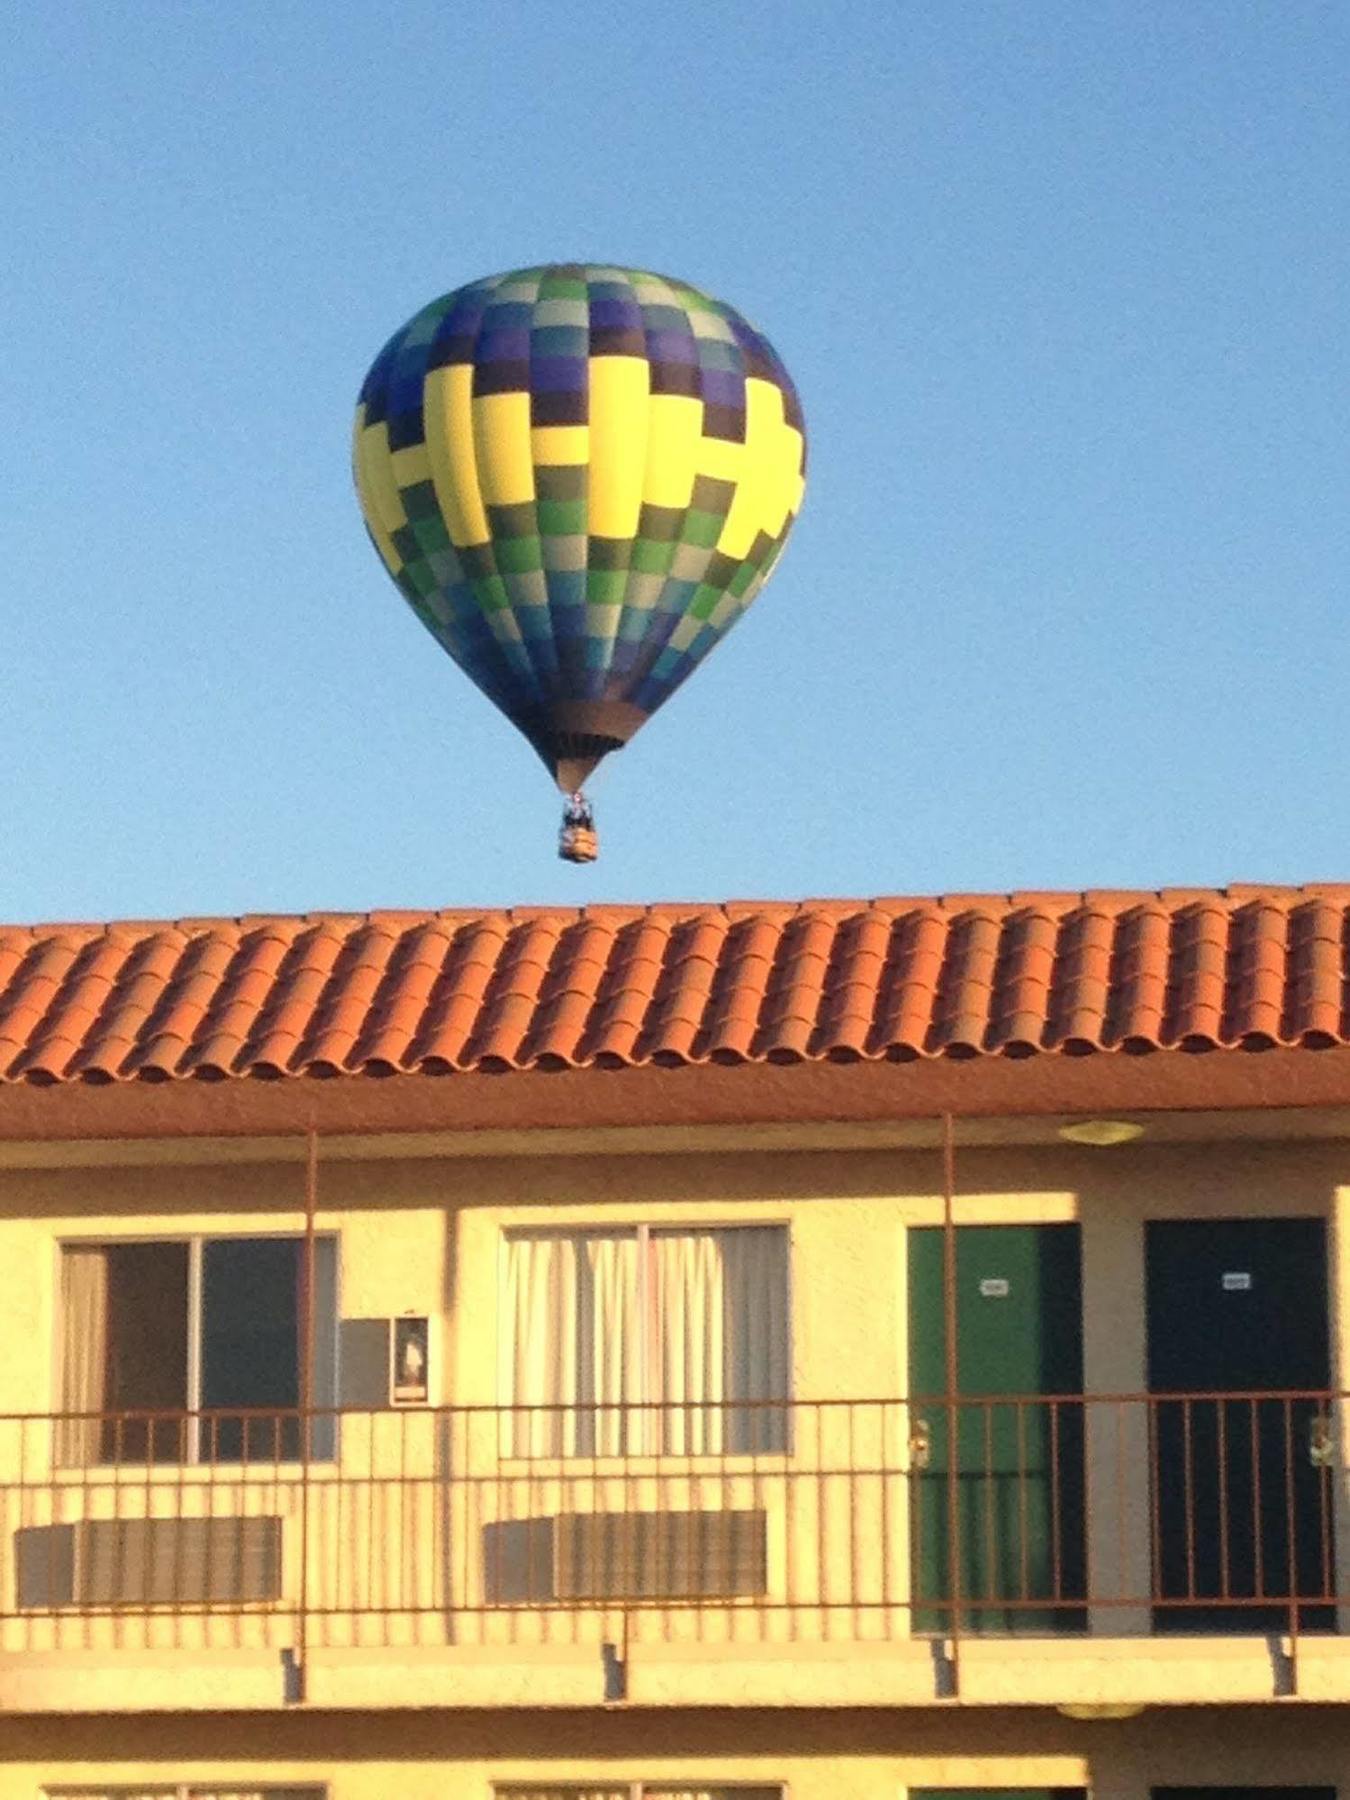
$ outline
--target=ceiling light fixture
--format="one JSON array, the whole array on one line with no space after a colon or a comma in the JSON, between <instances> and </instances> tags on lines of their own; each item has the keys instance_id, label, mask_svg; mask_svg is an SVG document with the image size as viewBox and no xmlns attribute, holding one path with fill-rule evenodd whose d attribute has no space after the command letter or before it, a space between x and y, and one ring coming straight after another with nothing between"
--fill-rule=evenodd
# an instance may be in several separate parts
<instances>
[{"instance_id":1,"label":"ceiling light fixture","mask_svg":"<svg viewBox=\"0 0 1350 1800\"><path fill-rule=\"evenodd\" d=\"M1058 1136L1065 1141L1097 1147L1109 1147L1132 1141L1143 1135L1145 1128L1140 1123L1117 1120L1089 1119L1069 1122L1059 1127Z\"/></svg>"}]
</instances>

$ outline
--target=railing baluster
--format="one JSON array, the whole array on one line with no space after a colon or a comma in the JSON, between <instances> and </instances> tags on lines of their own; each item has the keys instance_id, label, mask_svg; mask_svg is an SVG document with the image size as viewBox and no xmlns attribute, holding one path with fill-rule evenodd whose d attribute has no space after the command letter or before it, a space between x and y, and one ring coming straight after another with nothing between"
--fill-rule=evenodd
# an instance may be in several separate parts
<instances>
[{"instance_id":1,"label":"railing baluster","mask_svg":"<svg viewBox=\"0 0 1350 1800\"><path fill-rule=\"evenodd\" d=\"M1187 1396L1181 1402L1183 1410L1183 1491L1186 1563L1186 1599L1193 1604L1196 1600L1195 1537L1195 1492L1193 1446L1193 1397Z\"/></svg>"},{"instance_id":2,"label":"railing baluster","mask_svg":"<svg viewBox=\"0 0 1350 1800\"><path fill-rule=\"evenodd\" d=\"M1220 1572L1220 1593L1227 1600L1231 1591L1229 1531L1227 1427L1228 1403L1221 1398L1215 1400L1217 1449L1218 1494L1218 1533Z\"/></svg>"},{"instance_id":3,"label":"railing baluster","mask_svg":"<svg viewBox=\"0 0 1350 1800\"><path fill-rule=\"evenodd\" d=\"M1301 1590L1296 1523L1295 1452L1293 1426L1293 1399L1287 1395L1281 1403L1283 1429L1285 1474L1284 1489L1285 1511L1285 1542L1289 1611L1289 1629L1291 1640L1296 1645L1300 1626L1300 1600Z\"/></svg>"},{"instance_id":4,"label":"railing baluster","mask_svg":"<svg viewBox=\"0 0 1350 1800\"><path fill-rule=\"evenodd\" d=\"M1049 1407L1050 1449L1048 1477L1050 1485L1051 1505L1052 1594L1056 1608L1063 1598L1064 1590L1062 1564L1063 1551L1060 1482L1060 1400L1052 1399L1043 1403Z\"/></svg>"},{"instance_id":5,"label":"railing baluster","mask_svg":"<svg viewBox=\"0 0 1350 1800\"><path fill-rule=\"evenodd\" d=\"M1252 1534L1254 1549L1254 1598L1266 1598L1262 1496L1261 1492L1262 1466L1259 1398L1251 1397L1248 1402L1252 1450L1253 1488Z\"/></svg>"},{"instance_id":6,"label":"railing baluster","mask_svg":"<svg viewBox=\"0 0 1350 1800\"><path fill-rule=\"evenodd\" d=\"M314 1630L336 1644L430 1642L435 1618L448 1641L593 1642L597 1632L711 1644L842 1638L860 1642L915 1630L1060 1630L1090 1605L1101 1630L1123 1609L1151 1606L1173 1619L1223 1606L1239 1631L1265 1607L1288 1615L1290 1635L1307 1628L1307 1608L1338 1603L1333 1476L1321 1421L1345 1403L1340 1395L1234 1393L1091 1396L990 1395L920 1400L610 1402L579 1422L576 1408L264 1409L16 1415L5 1421L8 1525L16 1568L10 1642L48 1642L67 1636L145 1646L274 1642L274 1619L290 1620L305 1578ZM932 1497L959 1463L966 1447L955 1527L930 1538ZM331 1440L335 1454L313 1464L308 1551L300 1540L300 1451ZM276 1517L287 1535L282 1591L260 1577L272 1553L266 1520ZM1092 1548L1092 1579L1083 1585L1093 1495L1115 1511ZM1148 1494L1135 1487L1130 1456L1146 1442ZM938 1415L939 1438L928 1470L920 1421ZM769 1561L750 1583L763 1531ZM198 1457L167 1461L167 1449L192 1445ZM936 1549L940 1591L926 1591Z\"/></svg>"},{"instance_id":7,"label":"railing baluster","mask_svg":"<svg viewBox=\"0 0 1350 1800\"><path fill-rule=\"evenodd\" d=\"M1150 1536L1150 1567L1151 1587L1150 1604L1156 1608L1165 1597L1162 1546L1161 1459L1159 1402L1151 1398L1145 1401L1145 1417L1147 1425L1151 1527Z\"/></svg>"},{"instance_id":8,"label":"railing baluster","mask_svg":"<svg viewBox=\"0 0 1350 1800\"><path fill-rule=\"evenodd\" d=\"M1318 1405L1323 1409L1327 1424L1327 1460L1320 1466L1318 1479L1321 1591L1324 1600L1330 1600L1334 1593L1334 1575L1332 1558L1333 1500L1333 1482L1336 1465L1332 1395L1319 1396Z\"/></svg>"},{"instance_id":9,"label":"railing baluster","mask_svg":"<svg viewBox=\"0 0 1350 1800\"><path fill-rule=\"evenodd\" d=\"M1029 1599L1032 1584L1030 1563L1031 1546L1029 1476L1027 1445L1027 1421L1024 1401L1019 1400L1015 1405L1017 1456L1016 1482L1019 1552L1019 1598Z\"/></svg>"},{"instance_id":10,"label":"railing baluster","mask_svg":"<svg viewBox=\"0 0 1350 1800\"><path fill-rule=\"evenodd\" d=\"M984 1598L996 1601L999 1597L996 1590L1001 1584L996 1574L999 1565L998 1526L998 1484L995 1466L994 1433L996 1401L986 1401L980 1404L983 1421L982 1446L984 1467L979 1482L984 1518L985 1557ZM1016 1428L1020 1430L1020 1405L1015 1403ZM973 1604L976 1596L973 1578L970 1584L970 1597ZM979 1615L972 1606L972 1618L977 1623ZM992 1583L996 1591L990 1591Z\"/></svg>"}]
</instances>

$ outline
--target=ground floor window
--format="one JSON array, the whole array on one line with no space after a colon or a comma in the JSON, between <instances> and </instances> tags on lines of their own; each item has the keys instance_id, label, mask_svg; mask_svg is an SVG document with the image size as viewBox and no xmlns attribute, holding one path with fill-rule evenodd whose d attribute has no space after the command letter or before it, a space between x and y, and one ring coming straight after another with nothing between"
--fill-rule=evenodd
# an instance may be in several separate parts
<instances>
[{"instance_id":1,"label":"ground floor window","mask_svg":"<svg viewBox=\"0 0 1350 1800\"><path fill-rule=\"evenodd\" d=\"M778 1785L655 1783L638 1781L610 1783L514 1784L494 1789L495 1800L783 1800L783 1789Z\"/></svg>"},{"instance_id":2,"label":"ground floor window","mask_svg":"<svg viewBox=\"0 0 1350 1800\"><path fill-rule=\"evenodd\" d=\"M327 1800L327 1787L311 1785L277 1785L221 1786L190 1783L146 1786L120 1786L90 1788L49 1787L43 1791L49 1800Z\"/></svg>"},{"instance_id":3,"label":"ground floor window","mask_svg":"<svg viewBox=\"0 0 1350 1800\"><path fill-rule=\"evenodd\" d=\"M68 1415L58 1428L58 1459L67 1466L133 1462L226 1462L298 1460L301 1450L300 1407L307 1336L312 1332L314 1405L332 1407L336 1391L337 1239L316 1239L311 1296L304 1237L240 1237L68 1244L62 1247L60 1276L61 1412ZM315 1423L309 1454L323 1459L335 1453L332 1417Z\"/></svg>"}]
</instances>

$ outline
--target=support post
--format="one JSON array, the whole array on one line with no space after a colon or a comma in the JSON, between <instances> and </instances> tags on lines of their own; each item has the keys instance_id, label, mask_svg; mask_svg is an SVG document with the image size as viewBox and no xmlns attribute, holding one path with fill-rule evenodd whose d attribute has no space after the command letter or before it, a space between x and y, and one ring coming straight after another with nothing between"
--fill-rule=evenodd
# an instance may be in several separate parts
<instances>
[{"instance_id":1,"label":"support post","mask_svg":"<svg viewBox=\"0 0 1350 1800\"><path fill-rule=\"evenodd\" d=\"M950 1110L942 1115L943 1215L943 1284L947 1454L946 1487L950 1630L949 1634L950 1696L960 1698L961 1578L960 1488L959 1483L959 1386L956 1234L954 1215L955 1164L954 1123Z\"/></svg>"},{"instance_id":2,"label":"support post","mask_svg":"<svg viewBox=\"0 0 1350 1800\"><path fill-rule=\"evenodd\" d=\"M301 1470L300 1558L293 1690L296 1701L306 1698L309 1595L311 1473L314 1399L316 1248L315 1228L318 1181L318 1141L316 1129L311 1124L306 1143L305 1220L298 1327L299 1343L299 1427Z\"/></svg>"}]
</instances>

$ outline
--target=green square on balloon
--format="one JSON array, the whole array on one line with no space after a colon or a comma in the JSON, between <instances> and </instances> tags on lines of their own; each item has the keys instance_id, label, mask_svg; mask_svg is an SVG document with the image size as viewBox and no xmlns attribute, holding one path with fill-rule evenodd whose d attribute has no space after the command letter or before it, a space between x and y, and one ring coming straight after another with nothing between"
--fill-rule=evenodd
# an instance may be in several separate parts
<instances>
[{"instance_id":1,"label":"green square on balloon","mask_svg":"<svg viewBox=\"0 0 1350 1800\"><path fill-rule=\"evenodd\" d=\"M487 614L508 609L510 604L509 598L505 585L500 576L493 575L474 580L472 584L474 593L481 610Z\"/></svg>"},{"instance_id":2,"label":"green square on balloon","mask_svg":"<svg viewBox=\"0 0 1350 1800\"><path fill-rule=\"evenodd\" d=\"M537 515L539 531L544 537L580 535L586 533L587 507L585 499L565 500L548 500L540 498L537 503Z\"/></svg>"},{"instance_id":3,"label":"green square on balloon","mask_svg":"<svg viewBox=\"0 0 1350 1800\"><path fill-rule=\"evenodd\" d=\"M439 515L439 505L434 486L431 482L418 482L400 490L400 500L407 518L411 521Z\"/></svg>"},{"instance_id":4,"label":"green square on balloon","mask_svg":"<svg viewBox=\"0 0 1350 1800\"><path fill-rule=\"evenodd\" d=\"M715 546L724 523L722 517L691 508L686 515L681 537L684 542L708 548Z\"/></svg>"},{"instance_id":5,"label":"green square on balloon","mask_svg":"<svg viewBox=\"0 0 1350 1800\"><path fill-rule=\"evenodd\" d=\"M539 300L556 299L586 299L588 295L588 285L585 277L546 274L539 283L538 296Z\"/></svg>"},{"instance_id":6,"label":"green square on balloon","mask_svg":"<svg viewBox=\"0 0 1350 1800\"><path fill-rule=\"evenodd\" d=\"M439 516L416 519L412 525L413 534L419 547L424 553L431 554L444 550L450 543L444 524Z\"/></svg>"},{"instance_id":7,"label":"green square on balloon","mask_svg":"<svg viewBox=\"0 0 1350 1800\"><path fill-rule=\"evenodd\" d=\"M632 545L631 567L638 572L648 574L663 574L669 570L674 550L674 542L655 542L639 537Z\"/></svg>"},{"instance_id":8,"label":"green square on balloon","mask_svg":"<svg viewBox=\"0 0 1350 1800\"><path fill-rule=\"evenodd\" d=\"M542 569L543 565L541 538L535 537L504 538L498 539L495 546L498 569L503 575L525 573Z\"/></svg>"},{"instance_id":9,"label":"green square on balloon","mask_svg":"<svg viewBox=\"0 0 1350 1800\"><path fill-rule=\"evenodd\" d=\"M589 603L609 605L618 605L622 603L627 582L627 570L603 570L591 569L587 571L586 588L586 598Z\"/></svg>"}]
</instances>

